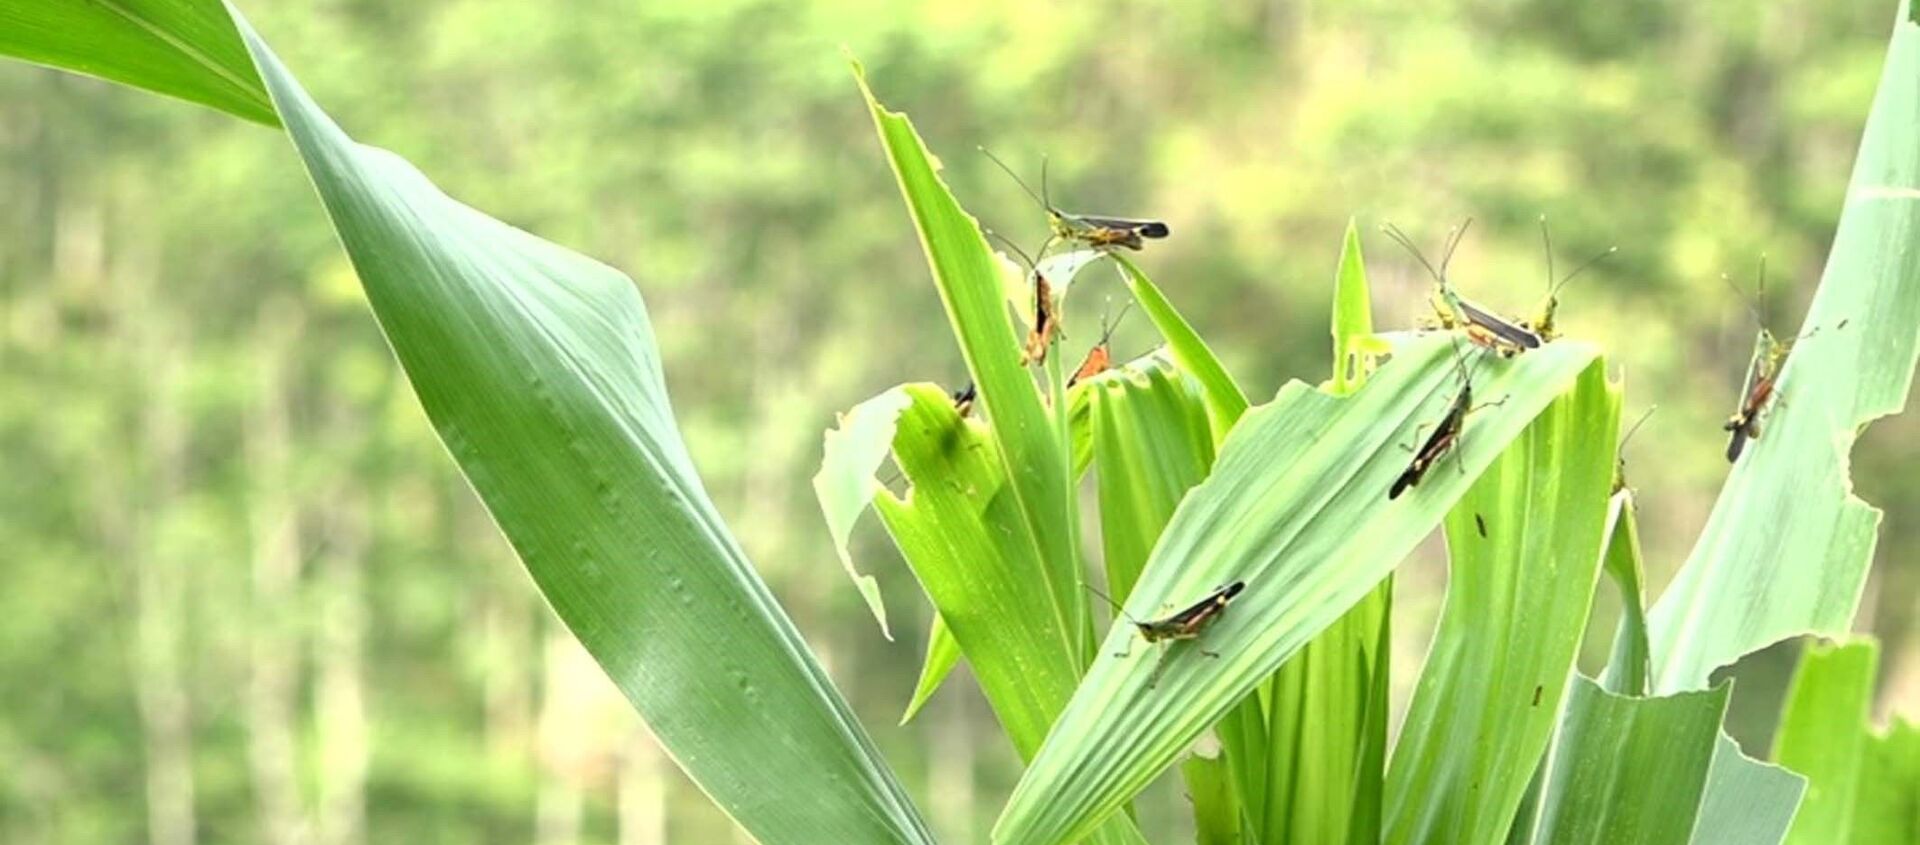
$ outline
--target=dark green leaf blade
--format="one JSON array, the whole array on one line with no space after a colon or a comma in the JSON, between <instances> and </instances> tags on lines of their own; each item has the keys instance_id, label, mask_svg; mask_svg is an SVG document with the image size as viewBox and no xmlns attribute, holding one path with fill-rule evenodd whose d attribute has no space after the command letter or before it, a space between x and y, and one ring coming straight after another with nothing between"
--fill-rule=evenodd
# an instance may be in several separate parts
<instances>
[{"instance_id":1,"label":"dark green leaf blade","mask_svg":"<svg viewBox=\"0 0 1920 845\"><path fill-rule=\"evenodd\" d=\"M402 158L351 141L314 103L245 22L235 19L363 284L376 316L436 429L557 613L634 704L675 759L725 811L763 843L932 842L932 837L867 736L727 530L699 481L672 417L649 321L634 284L615 270L498 222L447 197Z\"/></svg>"},{"instance_id":2,"label":"dark green leaf blade","mask_svg":"<svg viewBox=\"0 0 1920 845\"><path fill-rule=\"evenodd\" d=\"M0 53L32 62L90 75L202 104L263 124L276 125L280 123L247 50L220 0L24 0L0 4Z\"/></svg>"}]
</instances>

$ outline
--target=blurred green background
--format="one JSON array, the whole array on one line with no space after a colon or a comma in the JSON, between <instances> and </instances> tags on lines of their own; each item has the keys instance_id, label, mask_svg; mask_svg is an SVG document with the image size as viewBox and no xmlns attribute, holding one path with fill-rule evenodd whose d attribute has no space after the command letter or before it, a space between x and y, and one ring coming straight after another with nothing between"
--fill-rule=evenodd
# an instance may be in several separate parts
<instances>
[{"instance_id":1,"label":"blurred green background","mask_svg":"<svg viewBox=\"0 0 1920 845\"><path fill-rule=\"evenodd\" d=\"M1511 312L1532 312L1545 284L1535 218L1550 214L1565 263L1618 243L1620 254L1563 294L1563 330L1602 341L1628 382L1628 412L1662 406L1628 453L1656 589L1684 556L1726 471L1718 422L1732 409L1753 323L1720 274L1748 283L1765 252L1775 329L1790 332L1817 279L1878 69L1894 4L1515 0L1194 3L574 2L306 0L246 5L253 22L349 132L408 157L452 194L505 220L614 264L637 278L655 318L678 414L710 489L763 572L948 841L980 842L1018 768L962 670L913 725L894 727L917 670L926 612L880 530L865 524L856 550L886 583L899 641L883 640L834 560L808 482L833 413L900 381L957 382L964 371L840 47L862 59L882 100L913 115L963 202L995 228L1037 243L1044 218L974 147L983 143L1033 177L1048 154L1055 200L1073 210L1165 217L1175 233L1142 261L1256 396L1327 373L1329 289L1342 228L1355 217L1365 233L1381 325L1404 325L1424 311L1425 278L1376 232L1389 219L1432 245L1465 215L1478 220L1453 266L1467 294ZM658 750L597 669L558 627L439 446L392 362L290 147L279 133L171 100L15 63L0 66L0 572L0 841L61 843L744 842ZM1907 556L1920 507L1911 418L1873 427L1853 454L1857 490L1890 513L1858 625L1887 643L1877 714L1920 713L1920 566ZM1398 584L1396 682L1404 702L1445 586L1437 547L1410 564ZM1794 650L1783 646L1743 663L1734 729L1761 753ZM1092 338L1109 280L1071 305L1069 350ZM1164 786L1146 806L1149 829L1169 831L1185 800ZM1147 327L1138 319L1115 338L1121 356L1146 351Z\"/></svg>"}]
</instances>

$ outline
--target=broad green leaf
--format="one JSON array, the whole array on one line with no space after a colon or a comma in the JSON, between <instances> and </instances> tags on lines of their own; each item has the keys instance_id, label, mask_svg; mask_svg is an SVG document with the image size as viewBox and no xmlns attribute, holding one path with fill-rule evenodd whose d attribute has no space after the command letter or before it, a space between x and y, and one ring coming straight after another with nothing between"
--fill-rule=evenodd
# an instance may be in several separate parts
<instances>
[{"instance_id":1,"label":"broad green leaf","mask_svg":"<svg viewBox=\"0 0 1920 845\"><path fill-rule=\"evenodd\" d=\"M975 220L961 208L937 173L937 166L907 117L878 103L857 64L854 71L929 262L933 280L984 407L985 427L967 437L966 456L944 451L952 442L895 443L895 455L917 486L909 500L877 499L880 511L901 547L953 542L947 561L914 569L952 632L1021 756L1030 756L1063 706L1092 651L1088 603L1077 546L1077 486L1073 484L1071 406L1057 349L1047 356L1047 380L1058 401L1050 414L1022 358L1005 297L1003 276ZM904 436L954 430L950 403L918 393L901 426ZM1097 834L1105 841L1139 841L1130 821L1121 817Z\"/></svg>"},{"instance_id":2,"label":"broad green leaf","mask_svg":"<svg viewBox=\"0 0 1920 845\"><path fill-rule=\"evenodd\" d=\"M1104 557L1110 595L1124 602L1173 511L1190 488L1204 479L1213 462L1214 450L1199 386L1165 359L1156 358L1145 364L1098 378L1088 383L1091 426Z\"/></svg>"},{"instance_id":3,"label":"broad green leaf","mask_svg":"<svg viewBox=\"0 0 1920 845\"><path fill-rule=\"evenodd\" d=\"M1353 397L1332 397L1297 381L1286 385L1272 403L1249 412L1230 432L1211 476L1182 501L1127 604L1131 615L1145 619L1189 604L1226 582L1245 581L1245 591L1199 642L1144 648L1131 625L1116 625L996 824L994 841L1004 843L1056 843L1074 840L1125 803L1280 664L1369 592L1433 527L1470 482L1582 369L1599 364L1592 346L1566 341L1510 361L1486 360L1473 385L1483 397L1505 397L1503 408L1483 410L1468 420L1463 446L1408 494L1391 502L1385 493L1408 464L1404 447L1422 424L1441 418L1457 391L1456 347L1446 338L1413 338Z\"/></svg>"},{"instance_id":4,"label":"broad green leaf","mask_svg":"<svg viewBox=\"0 0 1920 845\"><path fill-rule=\"evenodd\" d=\"M1193 754L1181 764L1181 771L1192 804L1196 835L1194 845L1241 845L1245 842L1239 805L1234 794L1233 780L1223 757Z\"/></svg>"},{"instance_id":5,"label":"broad green leaf","mask_svg":"<svg viewBox=\"0 0 1920 845\"><path fill-rule=\"evenodd\" d=\"M865 601L887 639L892 640L878 583L874 577L860 573L852 560L849 544L852 530L881 486L875 476L890 451L898 417L909 401L904 389L896 387L863 403L841 416L839 427L824 434L822 466L811 479L835 549L843 567Z\"/></svg>"},{"instance_id":6,"label":"broad green leaf","mask_svg":"<svg viewBox=\"0 0 1920 845\"><path fill-rule=\"evenodd\" d=\"M987 246L977 221L961 208L937 173L937 165L905 115L887 110L872 93L857 63L855 75L929 261L932 275L958 344L976 385L1007 484L1006 489L1023 524L1017 538L1033 546L1027 580L1048 602L1044 613L1015 624L1042 627L1060 639L1079 665L1084 665L1084 633L1090 623L1077 550L1072 544L1076 515L1064 424L1047 410L1021 355L1022 346L1006 307L1001 269ZM977 667L983 662L969 647L962 626L950 616L948 620ZM1057 352L1048 356L1057 372Z\"/></svg>"},{"instance_id":7,"label":"broad green leaf","mask_svg":"<svg viewBox=\"0 0 1920 845\"><path fill-rule=\"evenodd\" d=\"M1614 582L1621 596L1622 612L1610 658L1601 683L1610 692L1641 697L1649 692L1651 668L1645 614L1644 571L1637 528L1635 492L1623 484L1609 501L1607 543L1603 569Z\"/></svg>"},{"instance_id":8,"label":"broad green leaf","mask_svg":"<svg viewBox=\"0 0 1920 845\"><path fill-rule=\"evenodd\" d=\"M1800 335L1813 334L1796 344L1777 383L1778 400L1766 416L1764 435L1736 462L1691 555L1648 615L1657 691L1701 688L1712 671L1764 645L1804 632L1844 635L1852 621L1874 548L1879 512L1851 495L1847 457L1860 430L1875 418L1898 412L1906 402L1920 343L1920 251L1911 247L1920 240L1920 30L1903 11L1896 26L1827 264ZM1737 401L1730 381L1728 403Z\"/></svg>"},{"instance_id":9,"label":"broad green leaf","mask_svg":"<svg viewBox=\"0 0 1920 845\"><path fill-rule=\"evenodd\" d=\"M1789 689L1773 751L1773 760L1808 779L1805 796L1786 839L1795 845L1827 845L1851 841L1861 772L1869 739L1868 722L1878 658L1877 644L1868 639L1842 645L1808 644Z\"/></svg>"},{"instance_id":10,"label":"broad green leaf","mask_svg":"<svg viewBox=\"0 0 1920 845\"><path fill-rule=\"evenodd\" d=\"M927 650L923 660L921 672L910 700L900 719L900 724L904 725L912 720L950 674L961 657L960 647L942 618L936 612L929 632Z\"/></svg>"},{"instance_id":11,"label":"broad green leaf","mask_svg":"<svg viewBox=\"0 0 1920 845\"><path fill-rule=\"evenodd\" d=\"M893 442L894 456L910 485L904 497L883 491L874 500L874 507L971 666L978 683L1017 752L1026 759L1036 752L1049 727L1076 687L1082 663L1070 643L1050 626L1035 622L1050 619L1051 605L1044 591L1035 588L1033 572L1039 565L1037 546L1023 533L1026 523L1007 481L1004 463L985 424L958 416L947 394L934 385L918 384L904 387L910 403L900 415ZM1139 841L1124 818L1115 821L1107 842Z\"/></svg>"},{"instance_id":12,"label":"broad green leaf","mask_svg":"<svg viewBox=\"0 0 1920 845\"><path fill-rule=\"evenodd\" d=\"M1249 405L1244 393L1204 341L1164 295L1129 258L1115 254L1115 259L1134 298L1167 342L1168 349L1177 365L1198 380L1205 392L1216 443L1221 442Z\"/></svg>"},{"instance_id":13,"label":"broad green leaf","mask_svg":"<svg viewBox=\"0 0 1920 845\"><path fill-rule=\"evenodd\" d=\"M1392 576L1294 655L1217 726L1246 811L1252 841L1264 843L1378 842L1386 726ZM1334 374L1328 392L1346 396L1361 385L1376 362L1358 352L1372 331L1369 293L1357 227L1350 221L1336 270L1332 321Z\"/></svg>"},{"instance_id":14,"label":"broad green leaf","mask_svg":"<svg viewBox=\"0 0 1920 845\"><path fill-rule=\"evenodd\" d=\"M1912 723L1897 719L1885 734L1868 737L1858 784L1852 841L1855 845L1920 842L1920 728Z\"/></svg>"},{"instance_id":15,"label":"broad green leaf","mask_svg":"<svg viewBox=\"0 0 1920 845\"><path fill-rule=\"evenodd\" d=\"M1481 476L1445 519L1450 571L1444 608L1387 772L1387 842L1493 842L1503 838L1549 741L1586 624L1597 579L1613 469L1621 393L1599 369L1588 369L1571 392L1548 406Z\"/></svg>"},{"instance_id":16,"label":"broad green leaf","mask_svg":"<svg viewBox=\"0 0 1920 845\"><path fill-rule=\"evenodd\" d=\"M118 82L208 106L260 123L278 126L279 120L252 60L221 0L17 0L0 4L0 54Z\"/></svg>"},{"instance_id":17,"label":"broad green leaf","mask_svg":"<svg viewBox=\"0 0 1920 845\"><path fill-rule=\"evenodd\" d=\"M399 156L353 142L321 111L251 29L234 19L367 293L369 302L433 425L559 617L597 660L688 774L739 824L763 843L875 842L926 843L933 838L860 725L748 561L705 493L673 420L647 313L632 281L608 267L507 226L444 195Z\"/></svg>"},{"instance_id":18,"label":"broad green leaf","mask_svg":"<svg viewBox=\"0 0 1920 845\"><path fill-rule=\"evenodd\" d=\"M1575 676L1533 842L1543 845L1680 845L1688 843L1712 767L1730 685L1654 699L1622 696L1607 692L1588 678Z\"/></svg>"}]
</instances>

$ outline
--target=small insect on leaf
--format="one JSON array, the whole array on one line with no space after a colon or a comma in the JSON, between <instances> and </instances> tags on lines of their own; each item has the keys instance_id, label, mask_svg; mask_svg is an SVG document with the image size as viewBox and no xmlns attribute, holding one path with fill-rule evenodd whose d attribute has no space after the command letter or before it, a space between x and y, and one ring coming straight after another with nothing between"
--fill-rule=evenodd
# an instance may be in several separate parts
<instances>
[{"instance_id":1,"label":"small insect on leaf","mask_svg":"<svg viewBox=\"0 0 1920 845\"><path fill-rule=\"evenodd\" d=\"M1022 364L1043 364L1048 350L1055 341L1065 337L1051 285L1036 263L1034 258L1010 240L991 230L986 230L987 235L999 241L1016 255L1026 268L1025 278L1030 281L1033 291L1033 323L1022 349Z\"/></svg>"},{"instance_id":2,"label":"small insect on leaf","mask_svg":"<svg viewBox=\"0 0 1920 845\"><path fill-rule=\"evenodd\" d=\"M1489 537L1486 522L1481 514L1475 513L1474 518L1478 534L1483 540Z\"/></svg>"},{"instance_id":3,"label":"small insect on leaf","mask_svg":"<svg viewBox=\"0 0 1920 845\"><path fill-rule=\"evenodd\" d=\"M1236 581L1216 589L1189 606L1165 617L1143 621L1130 615L1119 603L1090 585L1084 585L1087 589L1107 602L1119 614L1135 627L1141 639L1150 644L1161 644L1160 653L1148 684L1149 689L1155 687L1166 658L1166 649L1169 642L1198 639L1210 625L1223 615L1229 602L1246 588L1245 581ZM1129 639L1127 650L1113 655L1124 658L1131 654L1132 643ZM1218 659L1218 653L1202 649L1201 655Z\"/></svg>"},{"instance_id":4,"label":"small insect on leaf","mask_svg":"<svg viewBox=\"0 0 1920 845\"><path fill-rule=\"evenodd\" d=\"M1556 280L1554 270L1555 255L1546 215L1542 214L1539 219L1547 265L1548 292L1542 306L1542 315L1529 328L1537 334L1543 342L1550 342L1559 336L1554 324L1555 314L1558 305L1557 294L1568 283L1618 250L1617 246L1610 246L1586 261L1564 277Z\"/></svg>"},{"instance_id":5,"label":"small insect on leaf","mask_svg":"<svg viewBox=\"0 0 1920 845\"><path fill-rule=\"evenodd\" d=\"M1477 406L1472 403L1471 382L1474 370L1467 367L1456 340L1454 349L1456 366L1461 376L1461 386L1442 419L1435 425L1433 433L1416 449L1411 449L1413 456L1407 469L1397 477L1388 494L1389 500L1396 499L1404 492L1414 487L1439 460L1456 447L1462 435L1466 416L1482 407L1503 405L1507 398ZM1424 430L1428 425L1423 423L1418 430Z\"/></svg>"},{"instance_id":6,"label":"small insect on leaf","mask_svg":"<svg viewBox=\"0 0 1920 845\"><path fill-rule=\"evenodd\" d=\"M1411 254L1435 281L1435 292L1439 301L1434 303L1439 325L1445 329L1464 328L1468 339L1477 345L1508 357L1539 347L1544 342L1539 334L1521 324L1500 317L1489 310L1461 296L1450 284L1447 275L1451 260L1473 219L1469 218L1450 231L1444 244L1440 265L1435 267L1404 232L1390 223L1383 225L1383 232Z\"/></svg>"},{"instance_id":7,"label":"small insect on leaf","mask_svg":"<svg viewBox=\"0 0 1920 845\"><path fill-rule=\"evenodd\" d=\"M1037 195L1011 168L984 147L979 150L1004 171L1045 210L1049 218L1052 236L1041 252L1055 239L1094 249L1121 247L1137 251L1143 249L1145 239L1161 239L1169 236L1171 227L1159 220L1076 214L1063 211L1051 203L1047 180L1047 159L1042 157L1042 190Z\"/></svg>"},{"instance_id":8,"label":"small insect on leaf","mask_svg":"<svg viewBox=\"0 0 1920 845\"><path fill-rule=\"evenodd\" d=\"M1795 341L1780 342L1768 329L1765 306L1766 260L1764 254L1760 260L1756 295L1750 298L1723 275L1722 280L1746 302L1758 325L1758 331L1739 403L1735 411L1722 426L1730 435L1725 457L1730 463L1737 462L1748 440L1759 440L1761 433L1761 420L1775 397L1778 378ZM1808 338L1818 331L1817 327L1808 333Z\"/></svg>"},{"instance_id":9,"label":"small insect on leaf","mask_svg":"<svg viewBox=\"0 0 1920 845\"><path fill-rule=\"evenodd\" d=\"M1611 492L1617 493L1626 488L1625 459L1626 448L1639 429L1652 415L1657 409L1659 405L1652 405L1647 408L1627 431L1616 448L1616 470Z\"/></svg>"},{"instance_id":10,"label":"small insect on leaf","mask_svg":"<svg viewBox=\"0 0 1920 845\"><path fill-rule=\"evenodd\" d=\"M1084 379L1091 378L1109 369L1113 365L1110 346L1112 334L1133 304L1131 299L1111 321L1103 315L1102 322L1102 332L1099 340L1088 352L1076 370L1067 381L1069 389Z\"/></svg>"},{"instance_id":11,"label":"small insect on leaf","mask_svg":"<svg viewBox=\"0 0 1920 845\"><path fill-rule=\"evenodd\" d=\"M955 410L961 418L965 418L970 415L977 397L977 384L970 379L964 386L950 394Z\"/></svg>"}]
</instances>

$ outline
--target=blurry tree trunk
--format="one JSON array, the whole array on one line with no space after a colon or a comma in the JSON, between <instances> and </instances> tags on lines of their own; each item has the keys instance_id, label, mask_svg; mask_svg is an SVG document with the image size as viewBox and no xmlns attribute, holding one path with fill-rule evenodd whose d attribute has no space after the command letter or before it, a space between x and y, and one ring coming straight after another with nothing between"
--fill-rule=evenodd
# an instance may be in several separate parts
<instances>
[{"instance_id":1,"label":"blurry tree trunk","mask_svg":"<svg viewBox=\"0 0 1920 845\"><path fill-rule=\"evenodd\" d=\"M618 784L618 845L664 845L668 842L667 797L668 782L662 767L664 756L659 749L657 740L644 725L636 725L630 733L622 753Z\"/></svg>"},{"instance_id":2,"label":"blurry tree trunk","mask_svg":"<svg viewBox=\"0 0 1920 845\"><path fill-rule=\"evenodd\" d=\"M260 356L256 403L243 430L249 481L248 501L251 544L252 617L249 679L245 704L249 762L262 842L272 845L304 845L310 838L302 807L296 754L295 697L300 661L297 590L300 575L302 542L291 468L292 435L286 387L289 353L299 332L296 309L271 305L264 307L254 346Z\"/></svg>"},{"instance_id":3,"label":"blurry tree trunk","mask_svg":"<svg viewBox=\"0 0 1920 845\"><path fill-rule=\"evenodd\" d=\"M186 572L181 557L163 544L158 526L183 489L190 425L179 399L180 372L189 356L180 328L183 324L155 294L155 257L134 247L128 259L118 263L114 297L124 309L115 316L129 360L124 372L136 375L139 433L131 442L133 466L141 468L141 478L131 492L117 487L100 506L118 513L109 518L110 548L116 547L131 572L133 631L127 647L144 748L148 841L153 845L190 845L197 839L191 702L182 664L182 634L187 625ZM79 216L89 222L76 231L64 226L71 216L64 214L55 277L76 279L80 273L97 272L102 249L78 244L78 240L102 238L97 214ZM118 477L103 468L101 478Z\"/></svg>"},{"instance_id":4,"label":"blurry tree trunk","mask_svg":"<svg viewBox=\"0 0 1920 845\"><path fill-rule=\"evenodd\" d=\"M364 699L364 638L366 614L363 567L370 540L364 499L356 493L331 497L327 552L320 562L320 615L313 645L317 676L314 705L318 748L318 775L317 839L320 845L359 845L365 841L365 791L368 761L368 729Z\"/></svg>"},{"instance_id":5,"label":"blurry tree trunk","mask_svg":"<svg viewBox=\"0 0 1920 845\"><path fill-rule=\"evenodd\" d=\"M531 646L537 642L535 624L537 607L521 576L520 583L505 585L492 578L479 578L481 591L477 638L481 648L481 675L485 712L485 740L490 754L501 760L524 761L531 740L535 696L532 667L540 664Z\"/></svg>"},{"instance_id":6,"label":"blurry tree trunk","mask_svg":"<svg viewBox=\"0 0 1920 845\"><path fill-rule=\"evenodd\" d=\"M597 674L600 670L564 627L555 623L546 636L544 652L544 679L537 727L540 780L536 805L536 845L574 845L580 841L584 809L584 794L599 737L595 736L592 700L596 691L582 671Z\"/></svg>"}]
</instances>

